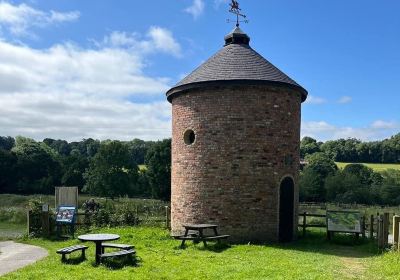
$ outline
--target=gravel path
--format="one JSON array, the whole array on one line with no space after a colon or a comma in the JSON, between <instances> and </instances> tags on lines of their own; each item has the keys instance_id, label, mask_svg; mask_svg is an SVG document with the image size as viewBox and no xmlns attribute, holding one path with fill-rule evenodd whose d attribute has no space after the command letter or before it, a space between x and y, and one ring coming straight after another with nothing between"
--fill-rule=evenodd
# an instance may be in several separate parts
<instances>
[{"instance_id":1,"label":"gravel path","mask_svg":"<svg viewBox=\"0 0 400 280\"><path fill-rule=\"evenodd\" d=\"M0 242L0 276L18 269L31 264L47 256L48 254L47 250L36 246L29 245L18 243L11 241L7 241L3 242Z\"/></svg>"}]
</instances>

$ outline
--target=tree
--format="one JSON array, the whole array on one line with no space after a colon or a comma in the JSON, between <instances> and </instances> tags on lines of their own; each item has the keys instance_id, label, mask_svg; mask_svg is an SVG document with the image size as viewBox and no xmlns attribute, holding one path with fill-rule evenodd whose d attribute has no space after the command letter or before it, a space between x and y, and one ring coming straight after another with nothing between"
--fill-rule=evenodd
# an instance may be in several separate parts
<instances>
[{"instance_id":1,"label":"tree","mask_svg":"<svg viewBox=\"0 0 400 280\"><path fill-rule=\"evenodd\" d=\"M362 164L349 164L344 167L343 172L346 173L352 174L359 178L359 179L362 184L370 186L372 183L372 178L373 170L370 168Z\"/></svg>"},{"instance_id":2,"label":"tree","mask_svg":"<svg viewBox=\"0 0 400 280\"><path fill-rule=\"evenodd\" d=\"M17 158L14 153L1 149L0 150L0 193L13 193L16 182L16 170Z\"/></svg>"},{"instance_id":3,"label":"tree","mask_svg":"<svg viewBox=\"0 0 400 280\"><path fill-rule=\"evenodd\" d=\"M79 154L77 155L71 155L63 158L63 163L62 161L63 169L63 175L61 179L61 183L66 186L77 186L81 191L85 183L83 176L86 170L89 166L89 162L87 158Z\"/></svg>"},{"instance_id":4,"label":"tree","mask_svg":"<svg viewBox=\"0 0 400 280\"><path fill-rule=\"evenodd\" d=\"M300 197L300 201L313 202L321 202L325 201L325 193L324 182L321 175L314 170L307 167L301 174L299 183Z\"/></svg>"},{"instance_id":5,"label":"tree","mask_svg":"<svg viewBox=\"0 0 400 280\"><path fill-rule=\"evenodd\" d=\"M315 153L306 157L306 161L308 162L306 169L312 169L324 179L329 175L335 174L336 170L337 172L337 167L334 161L325 154L326 153L318 152L320 153Z\"/></svg>"},{"instance_id":6,"label":"tree","mask_svg":"<svg viewBox=\"0 0 400 280\"><path fill-rule=\"evenodd\" d=\"M44 194L53 193L55 186L60 184L61 174L61 166L58 160L56 153L45 144L36 142L32 139L19 136L16 139L16 143L12 150L16 155L18 159L17 164L18 182L17 186L19 192L26 193L42 193Z\"/></svg>"},{"instance_id":7,"label":"tree","mask_svg":"<svg viewBox=\"0 0 400 280\"><path fill-rule=\"evenodd\" d=\"M48 138L47 138L42 141L60 155L65 156L69 155L71 151L71 149L67 141L63 140L56 140Z\"/></svg>"},{"instance_id":8,"label":"tree","mask_svg":"<svg viewBox=\"0 0 400 280\"><path fill-rule=\"evenodd\" d=\"M157 198L165 200L170 200L171 192L171 139L165 139L165 140L156 142L152 148L148 151L146 155L147 175L148 179L152 192L153 198Z\"/></svg>"},{"instance_id":9,"label":"tree","mask_svg":"<svg viewBox=\"0 0 400 280\"><path fill-rule=\"evenodd\" d=\"M314 139L310 137L305 137L301 140L300 147L300 154L301 158L303 158L307 155L310 155L321 151L320 148L319 143Z\"/></svg>"},{"instance_id":10,"label":"tree","mask_svg":"<svg viewBox=\"0 0 400 280\"><path fill-rule=\"evenodd\" d=\"M129 195L136 186L138 175L138 169L137 165L129 155L128 147L119 141L109 141L111 142L101 144L97 153L90 162L88 170L85 172L84 177L87 180L83 190L90 193L90 194L114 198L120 196Z\"/></svg>"},{"instance_id":11,"label":"tree","mask_svg":"<svg viewBox=\"0 0 400 280\"><path fill-rule=\"evenodd\" d=\"M0 136L0 149L7 150L5 151L10 151L14 146L15 144L15 139L9 136L8 137Z\"/></svg>"},{"instance_id":12,"label":"tree","mask_svg":"<svg viewBox=\"0 0 400 280\"><path fill-rule=\"evenodd\" d=\"M148 150L150 149L154 142L150 141L145 141L138 139L134 139L134 140L127 142L127 144L129 148L130 154L137 164L144 164L145 162L145 157Z\"/></svg>"}]
</instances>

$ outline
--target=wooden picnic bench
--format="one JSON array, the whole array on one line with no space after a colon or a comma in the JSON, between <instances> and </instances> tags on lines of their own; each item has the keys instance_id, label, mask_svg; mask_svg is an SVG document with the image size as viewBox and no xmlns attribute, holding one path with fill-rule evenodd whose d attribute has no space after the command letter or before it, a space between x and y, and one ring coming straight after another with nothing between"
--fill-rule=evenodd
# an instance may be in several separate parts
<instances>
[{"instance_id":1,"label":"wooden picnic bench","mask_svg":"<svg viewBox=\"0 0 400 280\"><path fill-rule=\"evenodd\" d=\"M104 254L105 250L105 248L113 248L123 250L129 250L134 248L134 245L123 244L111 243L102 243L101 248L102 246L102 254Z\"/></svg>"},{"instance_id":2,"label":"wooden picnic bench","mask_svg":"<svg viewBox=\"0 0 400 280\"><path fill-rule=\"evenodd\" d=\"M101 260L105 258L114 257L131 256L135 255L135 250L131 249L127 250L121 250L113 252L101 254L100 257Z\"/></svg>"},{"instance_id":3,"label":"wooden picnic bench","mask_svg":"<svg viewBox=\"0 0 400 280\"><path fill-rule=\"evenodd\" d=\"M207 246L207 241L216 241L219 243L221 239L226 239L230 237L230 235L219 235L217 229L218 226L213 224L190 224L186 225L183 225L185 229L185 231L184 235L174 236L173 237L178 240L182 241L180 246L183 248L186 240L191 240L195 243L203 242L204 246ZM205 236L203 231L207 229L209 229L213 230L214 234L213 236ZM191 232L189 235L190 230Z\"/></svg>"},{"instance_id":4,"label":"wooden picnic bench","mask_svg":"<svg viewBox=\"0 0 400 280\"><path fill-rule=\"evenodd\" d=\"M82 258L85 258L85 250L88 249L88 246L80 245L76 245L67 247L57 250L58 255L59 254L62 254L62 261L66 261L66 259L65 255L70 254L75 251L81 250L82 252Z\"/></svg>"}]
</instances>

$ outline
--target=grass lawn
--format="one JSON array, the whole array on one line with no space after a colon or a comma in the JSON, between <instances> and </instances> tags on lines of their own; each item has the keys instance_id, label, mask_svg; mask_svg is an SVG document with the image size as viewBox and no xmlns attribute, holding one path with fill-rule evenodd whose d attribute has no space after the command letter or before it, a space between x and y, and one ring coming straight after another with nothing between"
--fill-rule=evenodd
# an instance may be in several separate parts
<instances>
[{"instance_id":1,"label":"grass lawn","mask_svg":"<svg viewBox=\"0 0 400 280\"><path fill-rule=\"evenodd\" d=\"M384 274L375 274L383 263L395 261L395 254L378 255L370 242L360 242L356 246L352 237L337 237L334 243L327 242L324 233L312 232L305 238L290 244L274 244L254 245L250 244L226 246L210 245L207 249L201 244L194 245L190 241L186 249L179 249L180 242L170 238L168 231L159 228L141 227L128 227L96 230L93 232L116 233L121 236L120 243L134 244L137 252L138 261L136 266L128 266L120 267L101 265L96 267L94 263L94 243L88 243L87 260L81 262L77 256L71 263L62 263L55 251L65 246L80 243L76 240L62 241L52 241L40 239L24 240L24 242L46 248L49 252L49 256L35 264L5 276L4 279L174 279L389 279L384 275L400 278L400 267L395 264L385 267Z\"/></svg>"},{"instance_id":2,"label":"grass lawn","mask_svg":"<svg viewBox=\"0 0 400 280\"><path fill-rule=\"evenodd\" d=\"M7 223L3 223L0 223L0 240L6 239L15 238L23 236L26 232L27 230L26 225L21 224Z\"/></svg>"},{"instance_id":3,"label":"grass lawn","mask_svg":"<svg viewBox=\"0 0 400 280\"><path fill-rule=\"evenodd\" d=\"M386 170L389 169L393 169L400 170L400 164L387 164L369 163L361 163L371 168L375 171L377 172L381 172ZM351 163L336 162L337 167L343 169L346 165L351 164Z\"/></svg>"}]
</instances>

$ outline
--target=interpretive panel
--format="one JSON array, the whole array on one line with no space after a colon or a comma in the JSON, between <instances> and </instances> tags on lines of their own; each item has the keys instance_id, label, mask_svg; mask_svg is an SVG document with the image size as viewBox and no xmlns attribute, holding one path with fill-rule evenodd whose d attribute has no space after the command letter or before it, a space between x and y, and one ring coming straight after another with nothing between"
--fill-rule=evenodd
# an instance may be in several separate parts
<instances>
[{"instance_id":1,"label":"interpretive panel","mask_svg":"<svg viewBox=\"0 0 400 280\"><path fill-rule=\"evenodd\" d=\"M352 211L326 211L327 223L327 231L338 232L361 233L361 222L362 216L360 212Z\"/></svg>"}]
</instances>

